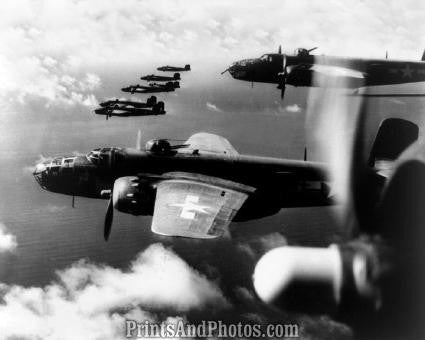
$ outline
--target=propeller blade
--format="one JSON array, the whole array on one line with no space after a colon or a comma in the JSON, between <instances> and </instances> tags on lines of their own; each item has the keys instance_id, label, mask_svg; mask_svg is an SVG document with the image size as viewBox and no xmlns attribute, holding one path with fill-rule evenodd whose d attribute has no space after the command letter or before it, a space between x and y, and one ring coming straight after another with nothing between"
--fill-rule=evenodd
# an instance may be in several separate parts
<instances>
[{"instance_id":1,"label":"propeller blade","mask_svg":"<svg viewBox=\"0 0 425 340\"><path fill-rule=\"evenodd\" d=\"M309 53L317 49L319 47L316 47L309 49L308 52Z\"/></svg>"},{"instance_id":2,"label":"propeller blade","mask_svg":"<svg viewBox=\"0 0 425 340\"><path fill-rule=\"evenodd\" d=\"M279 45L278 52L278 54L282 54L282 47L283 46Z\"/></svg>"},{"instance_id":3,"label":"propeller blade","mask_svg":"<svg viewBox=\"0 0 425 340\"><path fill-rule=\"evenodd\" d=\"M141 131L139 128L136 141L136 149L138 150L142 150L142 138Z\"/></svg>"},{"instance_id":4,"label":"propeller blade","mask_svg":"<svg viewBox=\"0 0 425 340\"><path fill-rule=\"evenodd\" d=\"M286 86L283 84L283 86L281 88L281 98L283 101L284 98Z\"/></svg>"},{"instance_id":5,"label":"propeller blade","mask_svg":"<svg viewBox=\"0 0 425 340\"><path fill-rule=\"evenodd\" d=\"M339 218L339 222L344 225L343 231L347 237L352 234L352 227L355 225L346 226L347 218L349 214L353 214L354 210L352 205L351 176L352 172L351 163L353 160L352 152L359 149L353 147L355 136L354 129L357 120L361 102L360 98L335 95L339 90L335 89L346 87L346 79L339 79L327 77L315 72L312 81L319 87L318 91L310 89L307 104L307 110L306 125L308 129L312 129L307 141L309 145L314 145L314 154L325 163L328 163L328 180L330 189L329 196L338 203L341 207L337 212Z\"/></svg>"},{"instance_id":6,"label":"propeller blade","mask_svg":"<svg viewBox=\"0 0 425 340\"><path fill-rule=\"evenodd\" d=\"M227 69L220 73L222 75L230 70L229 69L228 67Z\"/></svg>"},{"instance_id":7,"label":"propeller blade","mask_svg":"<svg viewBox=\"0 0 425 340\"><path fill-rule=\"evenodd\" d=\"M108 204L107 211L105 216L104 229L104 237L105 241L108 241L111 231L113 219L113 209L114 211L112 194L111 192L111 197Z\"/></svg>"}]
</instances>

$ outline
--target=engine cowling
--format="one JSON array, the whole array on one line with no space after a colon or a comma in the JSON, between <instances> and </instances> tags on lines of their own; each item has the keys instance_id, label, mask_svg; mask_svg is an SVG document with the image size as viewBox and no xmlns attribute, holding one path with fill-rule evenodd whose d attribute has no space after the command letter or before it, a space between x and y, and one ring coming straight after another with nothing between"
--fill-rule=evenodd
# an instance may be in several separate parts
<instances>
[{"instance_id":1,"label":"engine cowling","mask_svg":"<svg viewBox=\"0 0 425 340\"><path fill-rule=\"evenodd\" d=\"M128 176L126 177L122 177L117 179L114 184L112 200L114 208L121 212L136 215L151 215L153 211L154 199L154 188L148 183L144 182L135 176Z\"/></svg>"}]
</instances>

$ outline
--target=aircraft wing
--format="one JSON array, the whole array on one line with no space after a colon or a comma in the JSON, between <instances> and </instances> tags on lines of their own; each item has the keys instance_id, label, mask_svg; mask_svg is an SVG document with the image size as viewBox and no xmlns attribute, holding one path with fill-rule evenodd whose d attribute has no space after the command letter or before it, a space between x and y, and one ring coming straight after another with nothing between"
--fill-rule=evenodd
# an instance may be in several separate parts
<instances>
[{"instance_id":1,"label":"aircraft wing","mask_svg":"<svg viewBox=\"0 0 425 340\"><path fill-rule=\"evenodd\" d=\"M214 134L202 132L201 133L197 133L192 136L184 143L189 146L185 150L198 150L199 152L221 154L231 156L235 156L239 154L234 147L230 143L226 138Z\"/></svg>"},{"instance_id":2,"label":"aircraft wing","mask_svg":"<svg viewBox=\"0 0 425 340\"><path fill-rule=\"evenodd\" d=\"M237 212L248 197L249 193L254 192L254 188L248 186L214 177L187 173L169 173L170 178L158 182L155 206L151 228L152 232L162 235L177 236L206 239L218 237L222 235Z\"/></svg>"},{"instance_id":3,"label":"aircraft wing","mask_svg":"<svg viewBox=\"0 0 425 340\"><path fill-rule=\"evenodd\" d=\"M346 68L337 66L323 65L315 64L310 67L310 69L314 72L322 74L326 76L351 78L364 79L366 75L365 73L350 68Z\"/></svg>"},{"instance_id":4,"label":"aircraft wing","mask_svg":"<svg viewBox=\"0 0 425 340\"><path fill-rule=\"evenodd\" d=\"M346 81L363 82L367 76L367 73L362 72L348 67L334 66L330 65L316 64L297 64L299 65L288 66L288 73L291 78L296 78L299 76L304 76L308 73L312 79L324 79L328 78L335 79L340 79Z\"/></svg>"}]
</instances>

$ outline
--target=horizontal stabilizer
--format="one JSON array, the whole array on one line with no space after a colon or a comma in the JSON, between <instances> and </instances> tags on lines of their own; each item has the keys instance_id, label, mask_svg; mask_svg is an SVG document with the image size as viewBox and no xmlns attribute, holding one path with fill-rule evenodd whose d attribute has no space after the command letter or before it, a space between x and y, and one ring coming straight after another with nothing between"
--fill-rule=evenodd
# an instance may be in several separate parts
<instances>
[{"instance_id":1,"label":"horizontal stabilizer","mask_svg":"<svg viewBox=\"0 0 425 340\"><path fill-rule=\"evenodd\" d=\"M375 140L370 154L369 163L370 167L374 167L382 161L395 161L401 153L408 147L418 139L419 133L419 127L412 122L404 119L396 118L390 118L383 121L380 126Z\"/></svg>"}]
</instances>

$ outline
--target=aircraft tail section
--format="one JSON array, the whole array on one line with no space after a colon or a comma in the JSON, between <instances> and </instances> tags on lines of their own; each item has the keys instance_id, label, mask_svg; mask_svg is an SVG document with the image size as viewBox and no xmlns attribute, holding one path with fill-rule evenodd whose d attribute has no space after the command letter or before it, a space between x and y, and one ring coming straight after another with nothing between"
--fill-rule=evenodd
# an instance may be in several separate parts
<instances>
[{"instance_id":1,"label":"aircraft tail section","mask_svg":"<svg viewBox=\"0 0 425 340\"><path fill-rule=\"evenodd\" d=\"M384 164L396 160L403 151L418 139L419 133L419 127L414 123L405 119L395 118L388 118L381 123L369 157L369 166L377 168L379 171L380 166Z\"/></svg>"},{"instance_id":2,"label":"aircraft tail section","mask_svg":"<svg viewBox=\"0 0 425 340\"><path fill-rule=\"evenodd\" d=\"M150 106L154 106L157 102L157 98L156 96L152 96L148 98L146 102L147 105Z\"/></svg>"}]
</instances>

